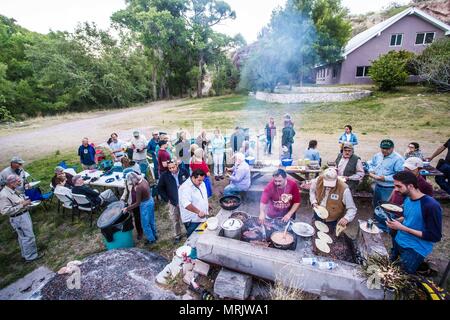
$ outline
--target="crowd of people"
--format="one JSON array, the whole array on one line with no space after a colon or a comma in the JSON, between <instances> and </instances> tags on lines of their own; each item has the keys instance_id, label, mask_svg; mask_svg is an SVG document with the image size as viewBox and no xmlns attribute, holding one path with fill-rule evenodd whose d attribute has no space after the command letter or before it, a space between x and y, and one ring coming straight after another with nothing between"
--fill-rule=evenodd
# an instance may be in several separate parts
<instances>
[{"instance_id":1,"label":"crowd of people","mask_svg":"<svg viewBox=\"0 0 450 320\"><path fill-rule=\"evenodd\" d=\"M159 240L154 211L154 197L157 193L162 200L168 203L168 214L173 226L173 238L175 242L181 241L183 224L188 237L206 218L210 210L209 198L213 195L212 182L227 179L229 183L224 189L224 195L233 195L248 191L251 185L251 167L247 160L250 146L248 130L237 126L228 141L231 149L230 159L226 159L227 140L217 127L210 138L203 129L196 139L188 139L182 130L173 142L165 132L153 131L150 141L139 131L133 131L133 137L128 141L121 140L117 133L112 133L106 147L112 159L112 167L123 173L125 180L125 187L120 200L127 204L123 210L133 215L138 239L145 238L150 244ZM328 210L329 216L325 221L330 228L345 227L354 220L358 210L352 197L359 184L367 175L373 180L373 198L374 216L381 228L393 236L392 258L399 258L406 271L413 273L431 251L434 243L441 239L442 227L442 209L434 198L432 185L420 174L427 163L449 148L450 139L433 153L430 157L426 158L416 142L411 142L403 155L396 152L394 142L389 139L381 140L380 151L364 163L354 150L359 141L351 125L347 125L338 140L337 156L333 165L311 182L309 203L314 207L322 206ZM26 198L26 192L29 188L21 157L14 157L9 166L0 173L3 188L0 194L0 212L10 217L11 224L17 233L24 260L32 261L40 257L37 252L29 210L30 200ZM266 218L280 218L286 222L295 218L301 202L300 192L296 181L292 180L284 169L279 169L273 174L273 178L261 195L259 220L263 223ZM57 166L51 181L52 186L57 192L70 196L77 194L86 196L94 206L104 207L118 199L114 192L107 190L101 193L87 185L80 174L71 173L61 166ZM102 153L84 137L78 151L79 160L83 170L94 170L100 163ZM292 158L295 131L293 119L287 114L283 119L281 142L282 158ZM264 130L264 151L268 156L273 153L277 128L273 118L269 118ZM437 184L449 194L450 151L445 158L440 160L437 167L444 175L436 177ZM395 220L389 220L379 206L387 202L404 206L403 215ZM304 154L305 159L322 163L316 140L311 140ZM150 184L149 173L151 169L154 185ZM231 162L233 167L227 166Z\"/></svg>"}]
</instances>

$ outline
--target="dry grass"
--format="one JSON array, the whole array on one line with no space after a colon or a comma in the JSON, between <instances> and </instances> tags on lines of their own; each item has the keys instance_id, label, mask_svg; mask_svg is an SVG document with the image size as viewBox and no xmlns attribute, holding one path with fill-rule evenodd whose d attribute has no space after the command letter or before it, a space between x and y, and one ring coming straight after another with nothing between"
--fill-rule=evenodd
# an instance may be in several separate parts
<instances>
[{"instance_id":1,"label":"dry grass","mask_svg":"<svg viewBox=\"0 0 450 320\"><path fill-rule=\"evenodd\" d=\"M277 280L270 286L269 293L269 299L272 300L307 300L306 295L303 290L296 288L285 286L281 281Z\"/></svg>"}]
</instances>

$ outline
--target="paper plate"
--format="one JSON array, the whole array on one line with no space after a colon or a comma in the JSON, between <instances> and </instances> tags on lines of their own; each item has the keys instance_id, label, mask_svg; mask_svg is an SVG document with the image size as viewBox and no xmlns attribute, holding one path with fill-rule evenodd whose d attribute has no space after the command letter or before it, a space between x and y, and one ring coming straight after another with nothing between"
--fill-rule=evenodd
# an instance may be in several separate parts
<instances>
[{"instance_id":1,"label":"paper plate","mask_svg":"<svg viewBox=\"0 0 450 320\"><path fill-rule=\"evenodd\" d=\"M323 232L318 231L317 236L328 244L332 244L333 242L333 241L329 235Z\"/></svg>"},{"instance_id":2,"label":"paper plate","mask_svg":"<svg viewBox=\"0 0 450 320\"><path fill-rule=\"evenodd\" d=\"M399 213L403 212L403 208L399 206L392 204L386 203L381 205L382 208L390 212L395 212Z\"/></svg>"},{"instance_id":3,"label":"paper plate","mask_svg":"<svg viewBox=\"0 0 450 320\"><path fill-rule=\"evenodd\" d=\"M314 207L314 210L318 216L322 219L327 219L329 215L329 214L326 208L321 206L317 206L319 207Z\"/></svg>"},{"instance_id":4,"label":"paper plate","mask_svg":"<svg viewBox=\"0 0 450 320\"><path fill-rule=\"evenodd\" d=\"M367 226L367 221L361 221L359 224L360 228L364 231L368 233L375 234L381 233L380 229L376 226L378 225L373 224L372 229L368 229Z\"/></svg>"},{"instance_id":5,"label":"paper plate","mask_svg":"<svg viewBox=\"0 0 450 320\"><path fill-rule=\"evenodd\" d=\"M32 201L30 205L28 206L31 207L35 207L41 204L41 201L37 200L36 201Z\"/></svg>"},{"instance_id":6,"label":"paper plate","mask_svg":"<svg viewBox=\"0 0 450 320\"><path fill-rule=\"evenodd\" d=\"M296 222L291 225L291 227L293 232L300 236L305 237L311 237L315 232L314 228L310 225L306 223L300 222Z\"/></svg>"},{"instance_id":7,"label":"paper plate","mask_svg":"<svg viewBox=\"0 0 450 320\"><path fill-rule=\"evenodd\" d=\"M330 252L330 248L327 243L323 240L319 238L317 239L315 239L315 244L318 250L319 250L325 253L329 253Z\"/></svg>"},{"instance_id":8,"label":"paper plate","mask_svg":"<svg viewBox=\"0 0 450 320\"><path fill-rule=\"evenodd\" d=\"M183 247L179 247L176 251L176 255L181 258L183 257L183 254L187 254L185 255L188 256L191 254L192 248L189 246L181 246Z\"/></svg>"},{"instance_id":9,"label":"paper plate","mask_svg":"<svg viewBox=\"0 0 450 320\"><path fill-rule=\"evenodd\" d=\"M317 229L322 232L327 233L329 232L329 227L324 223L320 221L315 221L315 223L314 223Z\"/></svg>"}]
</instances>

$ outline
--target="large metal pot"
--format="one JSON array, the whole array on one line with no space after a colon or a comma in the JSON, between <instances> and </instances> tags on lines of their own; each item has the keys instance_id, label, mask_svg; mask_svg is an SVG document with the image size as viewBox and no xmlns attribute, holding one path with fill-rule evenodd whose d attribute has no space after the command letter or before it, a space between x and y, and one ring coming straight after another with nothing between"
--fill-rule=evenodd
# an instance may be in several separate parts
<instances>
[{"instance_id":1,"label":"large metal pot","mask_svg":"<svg viewBox=\"0 0 450 320\"><path fill-rule=\"evenodd\" d=\"M235 240L240 240L242 232L243 223L240 219L231 218L227 220L222 224L222 228L224 231L224 236L228 238L237 239Z\"/></svg>"}]
</instances>

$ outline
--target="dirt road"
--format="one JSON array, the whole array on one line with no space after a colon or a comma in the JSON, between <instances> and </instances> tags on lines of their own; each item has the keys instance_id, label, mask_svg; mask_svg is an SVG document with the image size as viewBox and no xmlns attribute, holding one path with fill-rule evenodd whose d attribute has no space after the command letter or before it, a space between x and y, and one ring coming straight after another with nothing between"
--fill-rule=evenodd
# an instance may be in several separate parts
<instances>
[{"instance_id":1,"label":"dirt road","mask_svg":"<svg viewBox=\"0 0 450 320\"><path fill-rule=\"evenodd\" d=\"M233 124L242 122L254 132L263 130L264 124L267 116L264 112L240 110L205 113L201 104L193 106L182 106L187 100L172 100L151 103L138 107L119 110L100 111L94 112L33 119L22 123L16 123L13 128L0 127L0 143L2 150L0 154L0 166L7 165L12 156L19 155L29 162L53 154L58 150L62 152L71 151L75 153L83 137L88 137L97 145L105 142L113 131L118 133L120 138L124 140L131 138L133 130L139 129L148 139L153 129L163 130L173 134L180 126L180 120L189 132L193 130L197 121L202 120L208 124L206 129L210 132L224 119ZM370 159L379 150L378 145L381 140L388 137L394 139L396 146L396 151L402 154L408 144L412 141L419 141L424 155L429 155L440 145L445 141L446 135L437 135L413 129L407 132L390 132L386 134L371 132L365 135L359 135L360 143L356 148L356 153L364 160ZM338 127L334 133L303 131L301 125L296 129L297 133L294 148L294 159L303 158L303 154L309 140L314 139L319 142L318 149L324 161L334 161L336 157L338 148L337 141L341 133ZM281 134L277 134L277 138L275 154L272 158L278 158ZM277 123L281 123L282 110L278 110L275 115ZM230 125L227 131L222 133L231 134L235 125ZM292 115L301 117L303 111L299 110Z\"/></svg>"}]
</instances>

